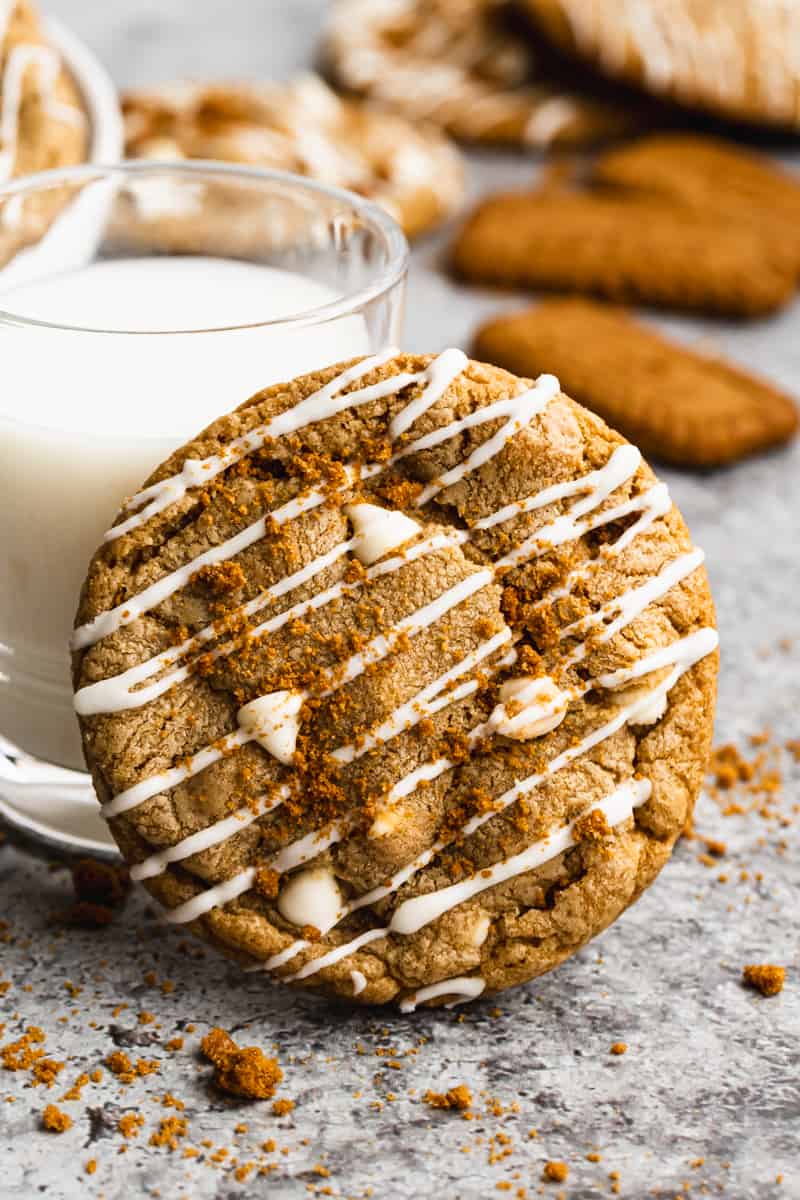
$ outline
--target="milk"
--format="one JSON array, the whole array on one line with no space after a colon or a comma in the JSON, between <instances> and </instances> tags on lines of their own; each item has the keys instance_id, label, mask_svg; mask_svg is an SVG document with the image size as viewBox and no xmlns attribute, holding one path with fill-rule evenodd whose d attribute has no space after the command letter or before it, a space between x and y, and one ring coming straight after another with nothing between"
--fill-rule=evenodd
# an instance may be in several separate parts
<instances>
[{"instance_id":1,"label":"milk","mask_svg":"<svg viewBox=\"0 0 800 1200\"><path fill-rule=\"evenodd\" d=\"M191 256L106 260L39 282L3 291L0 272L0 309L21 318L81 327L73 330L0 321L0 731L26 751L52 763L83 767L72 703L66 645L88 561L121 503L173 449L264 386L370 350L364 318L350 314L322 324L228 329L303 313L339 298L329 287L292 272L243 262Z\"/></svg>"}]
</instances>

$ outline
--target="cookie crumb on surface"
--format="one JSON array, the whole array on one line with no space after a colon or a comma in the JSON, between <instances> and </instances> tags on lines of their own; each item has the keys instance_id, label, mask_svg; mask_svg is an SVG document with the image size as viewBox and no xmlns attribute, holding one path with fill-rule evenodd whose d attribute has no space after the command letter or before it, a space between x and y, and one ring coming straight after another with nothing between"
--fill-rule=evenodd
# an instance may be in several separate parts
<instances>
[{"instance_id":1,"label":"cookie crumb on surface","mask_svg":"<svg viewBox=\"0 0 800 1200\"><path fill-rule=\"evenodd\" d=\"M758 991L764 996L772 996L782 992L785 980L785 967L771 964L750 964L743 967L743 979L746 985L753 989Z\"/></svg>"},{"instance_id":2,"label":"cookie crumb on surface","mask_svg":"<svg viewBox=\"0 0 800 1200\"><path fill-rule=\"evenodd\" d=\"M276 1059L266 1057L261 1049L255 1046L240 1048L227 1032L216 1026L201 1041L201 1052L216 1068L215 1083L221 1090L250 1099L268 1099L273 1096L276 1088L283 1078L283 1072Z\"/></svg>"},{"instance_id":3,"label":"cookie crumb on surface","mask_svg":"<svg viewBox=\"0 0 800 1200\"><path fill-rule=\"evenodd\" d=\"M542 1173L542 1177L545 1181L552 1182L565 1182L569 1174L569 1168L565 1162L550 1160L545 1163Z\"/></svg>"},{"instance_id":4,"label":"cookie crumb on surface","mask_svg":"<svg viewBox=\"0 0 800 1200\"><path fill-rule=\"evenodd\" d=\"M438 1093L428 1089L423 1096L424 1102L433 1108L466 1110L472 1106L472 1093L466 1085L462 1084L454 1087L443 1093Z\"/></svg>"},{"instance_id":5,"label":"cookie crumb on surface","mask_svg":"<svg viewBox=\"0 0 800 1200\"><path fill-rule=\"evenodd\" d=\"M620 1041L616 1041L610 1047L610 1054L620 1056L626 1053L628 1048L627 1043Z\"/></svg>"},{"instance_id":6,"label":"cookie crumb on surface","mask_svg":"<svg viewBox=\"0 0 800 1200\"><path fill-rule=\"evenodd\" d=\"M70 1129L73 1124L72 1118L66 1113L59 1109L53 1104L48 1104L43 1111L42 1116L42 1123L45 1129L54 1133L62 1133Z\"/></svg>"}]
</instances>

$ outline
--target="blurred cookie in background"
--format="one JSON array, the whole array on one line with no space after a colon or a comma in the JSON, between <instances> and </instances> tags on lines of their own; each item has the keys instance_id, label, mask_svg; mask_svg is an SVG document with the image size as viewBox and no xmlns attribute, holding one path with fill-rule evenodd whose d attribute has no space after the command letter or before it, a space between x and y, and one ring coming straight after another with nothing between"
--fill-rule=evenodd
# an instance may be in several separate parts
<instances>
[{"instance_id":1,"label":"blurred cookie in background","mask_svg":"<svg viewBox=\"0 0 800 1200\"><path fill-rule=\"evenodd\" d=\"M414 120L428 120L460 140L541 148L590 144L646 127L648 120L645 110L626 98L606 95L601 86L585 88L576 66L553 63L546 47L536 47L527 22L520 22L509 0L337 0L322 49L326 67L335 83L343 89L369 98Z\"/></svg>"},{"instance_id":2,"label":"blurred cookie in background","mask_svg":"<svg viewBox=\"0 0 800 1200\"><path fill-rule=\"evenodd\" d=\"M762 158L715 139L684 135L656 135L604 153L578 172L553 174L534 190L489 196L476 207L453 245L452 264L457 273L473 282L596 295L622 302L642 302L672 309L750 318L778 310L794 296L800 276L800 183Z\"/></svg>"},{"instance_id":3,"label":"blurred cookie in background","mask_svg":"<svg viewBox=\"0 0 800 1200\"><path fill-rule=\"evenodd\" d=\"M615 79L643 87L654 96L698 108L718 116L794 129L800 129L800 6L788 0L521 0L540 28L560 49L584 58Z\"/></svg>"},{"instance_id":4,"label":"blurred cookie in background","mask_svg":"<svg viewBox=\"0 0 800 1200\"><path fill-rule=\"evenodd\" d=\"M770 227L780 237L795 245L800 264L800 178L779 168L769 159L719 138L681 133L663 133L636 140L608 151L597 158L591 170L592 183L664 198L763 228Z\"/></svg>"},{"instance_id":5,"label":"blurred cookie in background","mask_svg":"<svg viewBox=\"0 0 800 1200\"><path fill-rule=\"evenodd\" d=\"M55 48L49 44L37 12L26 0L0 2L0 185L42 170L74 165L85 160L88 144L89 124L77 86ZM0 264L4 264L22 247L38 239L45 231L67 197L54 188L33 198L18 198L3 205L0 223Z\"/></svg>"},{"instance_id":6,"label":"blurred cookie in background","mask_svg":"<svg viewBox=\"0 0 800 1200\"><path fill-rule=\"evenodd\" d=\"M711 467L729 464L749 455L787 442L798 430L798 411L793 401L773 386L722 360L681 346L629 318L625 311L586 300L557 298L521 312L500 316L479 328L474 341L475 356L525 376L535 377L546 369L557 374L565 390L620 431L648 455L679 466Z\"/></svg>"},{"instance_id":7,"label":"blurred cookie in background","mask_svg":"<svg viewBox=\"0 0 800 1200\"><path fill-rule=\"evenodd\" d=\"M287 83L168 84L122 95L126 127L126 151L129 157L152 159L212 159L290 171L354 191L383 205L399 222L409 237L421 235L451 215L463 200L463 166L459 152L436 129L415 127L399 116L373 110L360 101L340 99L317 75L305 74Z\"/></svg>"}]
</instances>

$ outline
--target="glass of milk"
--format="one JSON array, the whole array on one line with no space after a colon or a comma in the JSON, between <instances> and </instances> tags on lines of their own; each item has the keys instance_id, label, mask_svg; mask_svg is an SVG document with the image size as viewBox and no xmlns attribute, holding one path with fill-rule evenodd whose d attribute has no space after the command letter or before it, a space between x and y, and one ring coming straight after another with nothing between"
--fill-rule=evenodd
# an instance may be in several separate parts
<instances>
[{"instance_id":1,"label":"glass of milk","mask_svg":"<svg viewBox=\"0 0 800 1200\"><path fill-rule=\"evenodd\" d=\"M96 851L112 843L98 818L83 762L72 701L67 642L88 561L121 504L174 448L261 388L328 364L396 345L400 331L408 250L401 229L383 210L356 195L284 173L210 163L132 163L107 168L90 166L45 173L0 190L0 815L53 845Z\"/></svg>"}]
</instances>

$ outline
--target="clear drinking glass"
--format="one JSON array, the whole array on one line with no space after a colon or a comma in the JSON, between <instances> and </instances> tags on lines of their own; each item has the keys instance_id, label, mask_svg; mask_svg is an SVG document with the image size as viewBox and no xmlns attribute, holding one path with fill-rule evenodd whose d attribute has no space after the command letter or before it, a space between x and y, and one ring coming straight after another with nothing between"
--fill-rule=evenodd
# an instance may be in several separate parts
<instances>
[{"instance_id":1,"label":"clear drinking glass","mask_svg":"<svg viewBox=\"0 0 800 1200\"><path fill-rule=\"evenodd\" d=\"M124 497L137 490L152 469L176 447L263 387L325 365L396 344L400 333L408 250L402 232L390 216L359 196L282 172L196 162L88 166L34 176L0 191L0 812L8 822L55 847L101 852L112 844L100 820L83 763L72 705L67 642L86 565Z\"/></svg>"}]
</instances>

